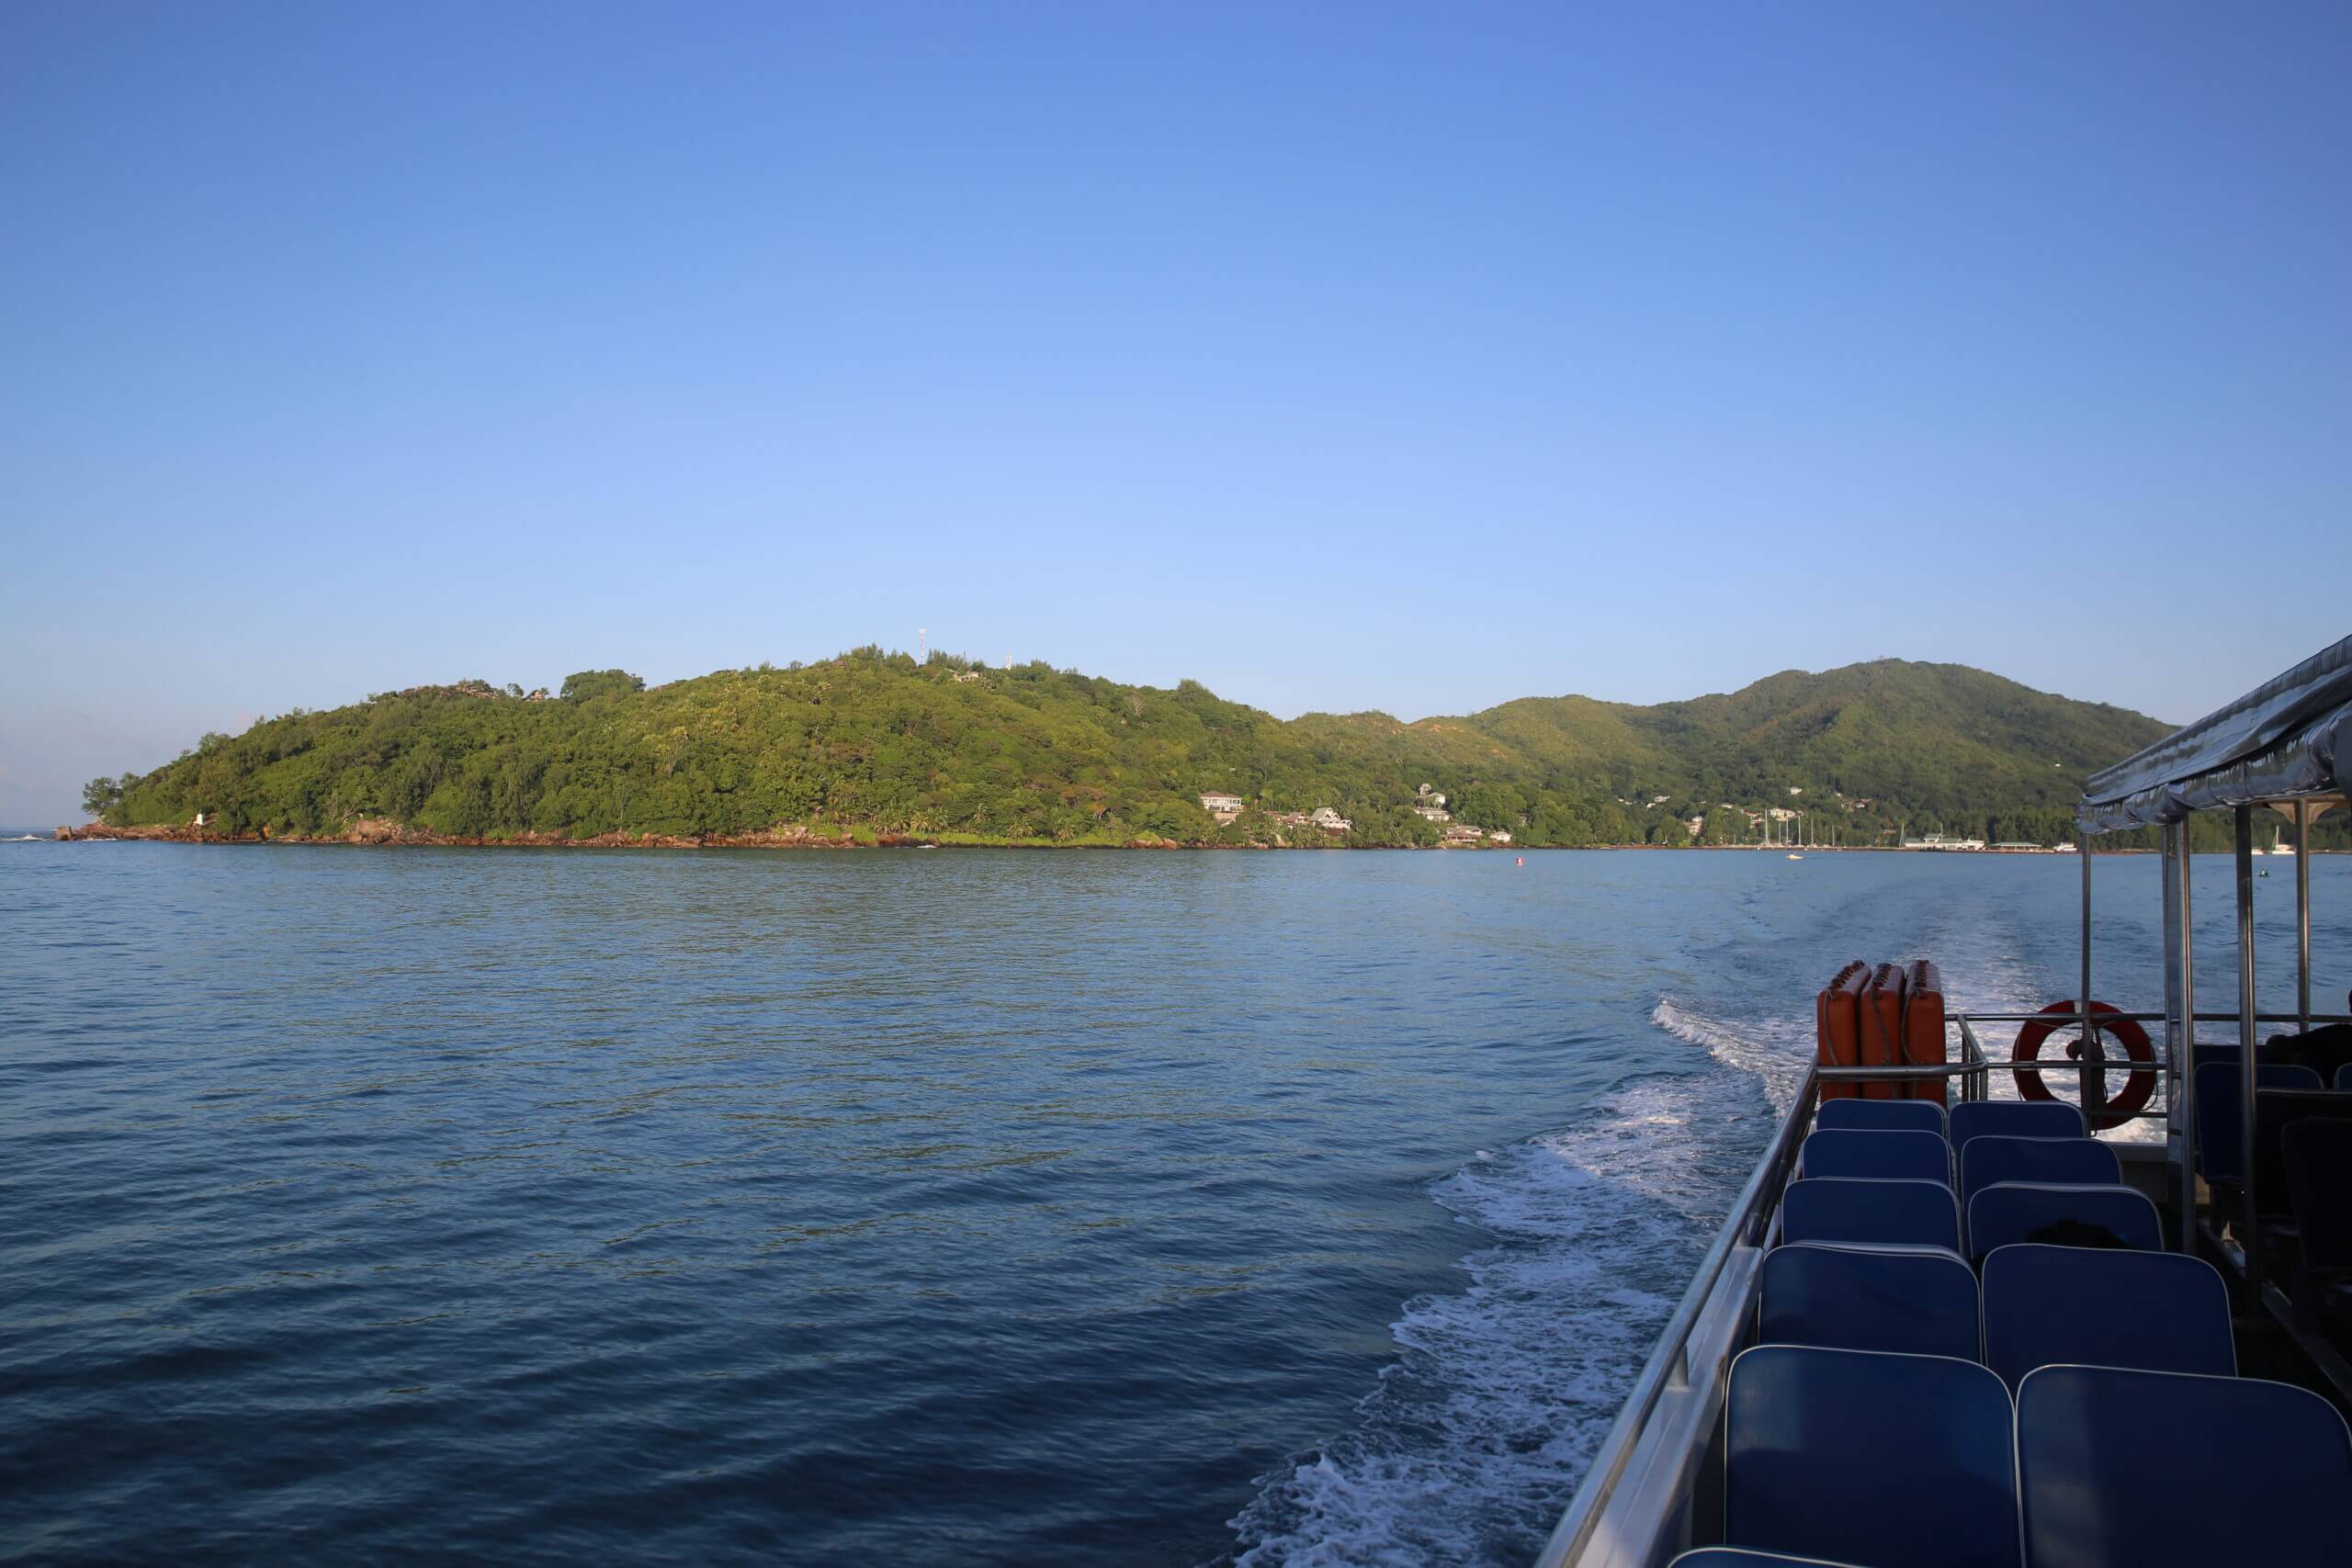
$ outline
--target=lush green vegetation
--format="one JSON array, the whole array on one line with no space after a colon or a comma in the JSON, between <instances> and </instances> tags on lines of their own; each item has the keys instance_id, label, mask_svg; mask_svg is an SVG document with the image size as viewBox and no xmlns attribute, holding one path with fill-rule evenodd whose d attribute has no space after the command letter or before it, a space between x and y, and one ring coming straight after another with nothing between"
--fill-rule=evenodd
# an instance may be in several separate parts
<instances>
[{"instance_id":1,"label":"lush green vegetation","mask_svg":"<svg viewBox=\"0 0 2352 1568\"><path fill-rule=\"evenodd\" d=\"M943 841L1430 844L1442 830L1410 809L1421 784L1451 795L1457 818L1538 845L1692 842L1755 842L1762 808L1804 809L1815 837L1867 844L1931 830L2045 843L2071 836L2068 811L2086 773L2146 744L2168 727L2126 710L2052 697L1971 669L1889 661L1770 677L1736 694L1643 708L1572 697L1517 701L1471 716L1403 723L1380 713L1276 719L1186 682L1171 691L1119 684L1036 664L994 671L941 654L923 664L869 647L815 665L727 671L652 689L621 670L576 673L553 696L474 681L382 694L344 709L286 714L232 738L214 734L155 772L92 783L85 804L118 826L187 822L201 810L225 831L333 836L364 817L450 836L745 835L797 825L823 834L931 836ZM1354 820L1344 836L1278 824L1268 816L1328 806ZM1204 789L1241 795L1252 809L1222 829L1198 805Z\"/></svg>"}]
</instances>

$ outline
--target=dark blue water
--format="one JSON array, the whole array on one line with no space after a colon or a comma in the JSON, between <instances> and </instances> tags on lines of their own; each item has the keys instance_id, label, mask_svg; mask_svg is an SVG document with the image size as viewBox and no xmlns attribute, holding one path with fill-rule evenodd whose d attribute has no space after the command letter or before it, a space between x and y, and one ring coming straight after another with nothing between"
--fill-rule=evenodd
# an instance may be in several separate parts
<instances>
[{"instance_id":1,"label":"dark blue water","mask_svg":"<svg viewBox=\"0 0 2352 1568\"><path fill-rule=\"evenodd\" d=\"M1846 957L1933 953L1966 1003L2007 1008L2072 994L2077 864L2063 858L1607 854L1179 854L956 852L814 854L388 851L0 843L0 1556L62 1562L155 1560L1094 1563L1519 1562L1541 1543L1792 1079L1819 978ZM2155 997L2155 863L2101 861L2102 996L2141 1005ZM2226 865L2200 866L2205 1001L2230 995ZM2263 882L2268 999L2290 998L2290 877ZM2346 866L2320 862L2321 908L2344 908ZM2347 964L2331 929L2320 944L2331 1006Z\"/></svg>"}]
</instances>

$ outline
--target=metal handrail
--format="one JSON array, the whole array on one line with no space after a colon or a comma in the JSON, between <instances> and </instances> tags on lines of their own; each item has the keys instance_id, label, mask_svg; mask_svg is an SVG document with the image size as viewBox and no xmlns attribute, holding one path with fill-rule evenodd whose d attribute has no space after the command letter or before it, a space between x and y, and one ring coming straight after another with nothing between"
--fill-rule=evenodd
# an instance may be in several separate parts
<instances>
[{"instance_id":1,"label":"metal handrail","mask_svg":"<svg viewBox=\"0 0 2352 1568\"><path fill-rule=\"evenodd\" d=\"M2078 1025L2085 1015L2078 1010L2063 1012L1973 1012L1958 1016L1979 1022L2020 1022L2040 1020L2064 1025ZM2097 1012L2090 1016L2103 1021L2164 1021L2167 1016L2160 1011ZM2240 1022L2241 1015L2235 1012L2201 1012L2194 1015L2194 1022ZM2257 1013L2253 1016L2257 1022L2301 1023L2303 1015L2294 1013ZM2352 1014L2312 1013L2307 1021L2315 1024L2352 1023Z\"/></svg>"},{"instance_id":2,"label":"metal handrail","mask_svg":"<svg viewBox=\"0 0 2352 1568\"><path fill-rule=\"evenodd\" d=\"M1688 1386L1693 1371L1688 1360L1690 1338L1712 1293L1740 1243L1760 1244L1765 1225L1776 1211L1781 1179L1794 1162L1801 1129L1810 1122L1819 1068L1809 1068L1792 1107L1703 1258L1597 1453L1608 1456L1607 1465L1589 1472L1538 1562L1540 1567L1569 1562L1589 1544L1605 1508L1622 1480L1642 1431L1665 1393L1678 1384Z\"/></svg>"},{"instance_id":3,"label":"metal handrail","mask_svg":"<svg viewBox=\"0 0 2352 1568\"><path fill-rule=\"evenodd\" d=\"M1982 1071L2011 1071L2032 1074L2049 1070L2085 1072L2098 1070L2119 1074L2162 1072L2165 1066L2161 1060L2136 1060L2123 1055L2094 1060L2064 1058L1988 1063L1963 1061L1898 1066L1836 1066L1818 1068L1823 1081L1901 1081L1954 1077Z\"/></svg>"},{"instance_id":4,"label":"metal handrail","mask_svg":"<svg viewBox=\"0 0 2352 1568\"><path fill-rule=\"evenodd\" d=\"M1900 1066L1827 1066L1815 1069L1822 1083L1915 1081L1969 1077L1977 1080L1962 1087L1972 1091L1968 1098L1982 1099L1994 1071L2031 1072L2051 1069L2080 1073L2099 1069L2114 1074L2164 1073L2164 1063L2154 1061L2141 1062L2124 1058L2109 1058L2103 1061L2057 1060L2018 1064L1984 1062L1981 1060ZM2167 1111L2160 1108L2129 1111L2103 1110L2098 1114L2114 1121L2167 1120Z\"/></svg>"},{"instance_id":5,"label":"metal handrail","mask_svg":"<svg viewBox=\"0 0 2352 1568\"><path fill-rule=\"evenodd\" d=\"M1962 1013L1956 1016L1960 1031L1962 1061L1976 1070L1960 1085L1963 1100L1982 1100L1987 1098L1989 1090L1989 1071L1984 1055L1973 1031L1969 1015Z\"/></svg>"}]
</instances>

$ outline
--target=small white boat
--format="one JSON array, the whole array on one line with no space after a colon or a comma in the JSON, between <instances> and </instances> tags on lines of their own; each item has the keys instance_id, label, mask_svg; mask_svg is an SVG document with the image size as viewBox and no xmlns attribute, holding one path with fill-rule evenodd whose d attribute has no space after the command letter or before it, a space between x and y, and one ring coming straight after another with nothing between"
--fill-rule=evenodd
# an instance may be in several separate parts
<instances>
[{"instance_id":1,"label":"small white boat","mask_svg":"<svg viewBox=\"0 0 2352 1568\"><path fill-rule=\"evenodd\" d=\"M1791 852L1785 858L1791 861L1802 861L1804 857L1802 853L1794 852Z\"/></svg>"}]
</instances>

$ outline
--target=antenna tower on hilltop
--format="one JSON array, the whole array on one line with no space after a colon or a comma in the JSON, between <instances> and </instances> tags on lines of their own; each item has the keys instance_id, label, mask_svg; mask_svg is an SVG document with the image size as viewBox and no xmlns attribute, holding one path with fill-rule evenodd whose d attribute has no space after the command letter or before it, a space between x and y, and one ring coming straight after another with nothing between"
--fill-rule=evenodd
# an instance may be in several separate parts
<instances>
[{"instance_id":1,"label":"antenna tower on hilltop","mask_svg":"<svg viewBox=\"0 0 2352 1568\"><path fill-rule=\"evenodd\" d=\"M918 664L927 663L927 628L918 627Z\"/></svg>"}]
</instances>

